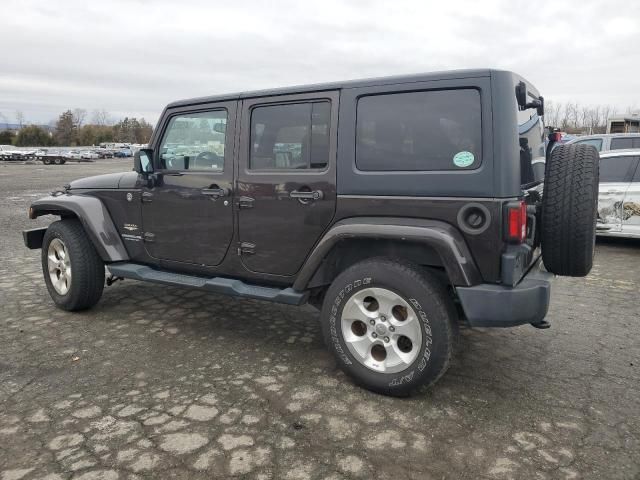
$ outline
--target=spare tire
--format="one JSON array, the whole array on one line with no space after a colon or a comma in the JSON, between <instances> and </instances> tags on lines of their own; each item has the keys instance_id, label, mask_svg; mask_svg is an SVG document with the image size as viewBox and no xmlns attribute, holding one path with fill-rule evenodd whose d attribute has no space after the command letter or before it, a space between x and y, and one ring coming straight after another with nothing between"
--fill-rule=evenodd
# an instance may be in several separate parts
<instances>
[{"instance_id":1,"label":"spare tire","mask_svg":"<svg viewBox=\"0 0 640 480\"><path fill-rule=\"evenodd\" d=\"M543 262L547 270L558 275L579 277L588 275L593 264L599 183L599 153L593 146L574 144L557 146L552 152L546 164L542 209L541 241Z\"/></svg>"}]
</instances>

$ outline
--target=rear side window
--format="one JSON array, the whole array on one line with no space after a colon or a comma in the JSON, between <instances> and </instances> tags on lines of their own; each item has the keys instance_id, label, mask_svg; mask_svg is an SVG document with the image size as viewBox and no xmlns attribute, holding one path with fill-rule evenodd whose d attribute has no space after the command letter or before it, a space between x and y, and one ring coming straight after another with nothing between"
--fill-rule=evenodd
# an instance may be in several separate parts
<instances>
[{"instance_id":1,"label":"rear side window","mask_svg":"<svg viewBox=\"0 0 640 480\"><path fill-rule=\"evenodd\" d=\"M593 146L599 151L601 151L602 147L602 139L585 139L587 140L583 140L575 142L576 144L589 145Z\"/></svg>"},{"instance_id":2,"label":"rear side window","mask_svg":"<svg viewBox=\"0 0 640 480\"><path fill-rule=\"evenodd\" d=\"M326 101L316 102L266 106L260 106L253 109L251 116L251 148L249 166L251 170L325 169L328 163L329 155L330 102Z\"/></svg>"},{"instance_id":3,"label":"rear side window","mask_svg":"<svg viewBox=\"0 0 640 480\"><path fill-rule=\"evenodd\" d=\"M640 137L618 137L611 139L611 144L610 149L612 150L621 149L640 148Z\"/></svg>"},{"instance_id":4,"label":"rear side window","mask_svg":"<svg viewBox=\"0 0 640 480\"><path fill-rule=\"evenodd\" d=\"M630 181L637 162L638 157L628 156L622 156L620 157L608 157L600 159L600 182L626 182Z\"/></svg>"},{"instance_id":5,"label":"rear side window","mask_svg":"<svg viewBox=\"0 0 640 480\"><path fill-rule=\"evenodd\" d=\"M360 97L357 106L356 156L356 167L362 171L408 171L461 170L476 169L481 163L481 107L479 91L472 89L399 93Z\"/></svg>"}]
</instances>

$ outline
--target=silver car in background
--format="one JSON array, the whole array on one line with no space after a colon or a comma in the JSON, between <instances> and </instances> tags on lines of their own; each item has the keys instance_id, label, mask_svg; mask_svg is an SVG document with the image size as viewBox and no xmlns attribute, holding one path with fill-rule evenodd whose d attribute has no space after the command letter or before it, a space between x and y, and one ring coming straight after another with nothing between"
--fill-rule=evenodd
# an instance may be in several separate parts
<instances>
[{"instance_id":1,"label":"silver car in background","mask_svg":"<svg viewBox=\"0 0 640 480\"><path fill-rule=\"evenodd\" d=\"M603 152L611 150L630 149L640 149L640 133L630 133L626 134L620 133L618 134L599 134L580 136L567 142L567 144L585 144L594 146L599 152Z\"/></svg>"},{"instance_id":2,"label":"silver car in background","mask_svg":"<svg viewBox=\"0 0 640 480\"><path fill-rule=\"evenodd\" d=\"M600 153L600 178L596 233L603 235L640 238L640 148L624 150L614 150Z\"/></svg>"}]
</instances>

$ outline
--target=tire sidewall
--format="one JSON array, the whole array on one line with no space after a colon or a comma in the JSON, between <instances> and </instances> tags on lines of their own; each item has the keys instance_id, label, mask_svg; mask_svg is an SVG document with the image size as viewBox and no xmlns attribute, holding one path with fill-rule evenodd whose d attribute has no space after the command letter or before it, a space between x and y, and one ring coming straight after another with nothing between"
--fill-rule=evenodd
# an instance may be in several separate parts
<instances>
[{"instance_id":1,"label":"tire sidewall","mask_svg":"<svg viewBox=\"0 0 640 480\"><path fill-rule=\"evenodd\" d=\"M367 267L349 269L339 276L330 287L325 298L322 312L323 318L323 331L327 345L335 354L340 367L358 382L369 389L383 393L405 394L426 383L431 383L439 377L451 354L452 342L452 333L446 322L450 321L446 314L446 309L442 303L429 298L428 290L424 290L424 285L417 284L410 279L401 275L389 275L389 270L368 262ZM399 372L387 374L373 371L359 362L349 350L343 336L341 322L342 312L348 299L358 292L369 288L384 288L392 291L404 299L413 309L418 318L422 334L422 344L416 358L406 369Z\"/></svg>"}]
</instances>

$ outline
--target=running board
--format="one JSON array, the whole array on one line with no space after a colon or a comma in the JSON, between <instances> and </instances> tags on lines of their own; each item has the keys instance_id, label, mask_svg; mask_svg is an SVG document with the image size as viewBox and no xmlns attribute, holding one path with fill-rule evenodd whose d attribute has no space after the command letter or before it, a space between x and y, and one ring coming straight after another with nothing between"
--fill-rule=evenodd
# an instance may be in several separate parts
<instances>
[{"instance_id":1,"label":"running board","mask_svg":"<svg viewBox=\"0 0 640 480\"><path fill-rule=\"evenodd\" d=\"M306 302L308 293L297 291L291 288L280 289L276 288L251 285L245 283L240 280L218 277L208 278L161 271L144 265L124 262L116 262L107 266L113 276L157 283L174 286L200 289L221 294L262 300L293 305L300 305Z\"/></svg>"}]
</instances>

